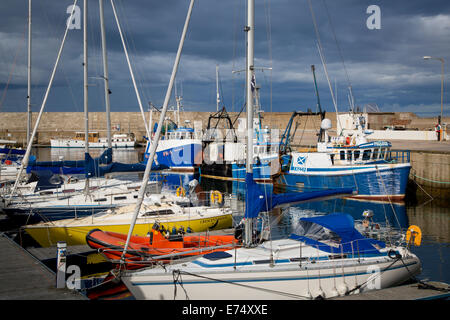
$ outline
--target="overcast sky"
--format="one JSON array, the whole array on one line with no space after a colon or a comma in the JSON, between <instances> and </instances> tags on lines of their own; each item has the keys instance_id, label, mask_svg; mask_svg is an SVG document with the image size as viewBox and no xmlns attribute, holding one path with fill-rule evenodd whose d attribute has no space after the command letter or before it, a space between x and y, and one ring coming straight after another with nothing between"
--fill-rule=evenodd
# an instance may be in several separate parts
<instances>
[{"instance_id":1,"label":"overcast sky","mask_svg":"<svg viewBox=\"0 0 450 320\"><path fill-rule=\"evenodd\" d=\"M338 111L348 111L347 87L351 84L357 107L377 106L380 111L411 111L423 116L438 116L441 108L441 62L437 60L424 61L423 56L427 55L442 58L446 61L444 91L444 114L450 115L449 77L450 63L450 0L311 0L331 82L337 89ZM316 110L316 98L310 65L315 65L322 108L334 112L330 91L316 45L317 39L308 0L256 0L256 30L255 67L273 69L256 72L256 79L261 88L261 104L264 111ZM240 111L244 103L244 74L231 72L245 68L245 48L246 0L196 0L177 76L177 92L182 95L184 111L216 111L216 66L218 64L222 104L230 111ZM146 109L150 100L157 107L162 105L190 0L115 0L121 25L124 31L141 98ZM0 2L0 111L26 111L27 65L27 30L28 0L5 0ZM68 15L67 8L74 1L62 0L33 0L32 35L32 97L33 111L39 111L63 35ZM74 29L69 32L45 111L83 111L82 29ZM109 0L105 0L105 16L111 96L112 111L140 111ZM104 111L103 82L98 78L102 73L100 35L97 0L89 0L88 16L89 36L89 111ZM372 14L365 12L370 5L378 5L381 11L380 29L369 29L366 22ZM78 0L81 11L84 3Z\"/></svg>"}]
</instances>

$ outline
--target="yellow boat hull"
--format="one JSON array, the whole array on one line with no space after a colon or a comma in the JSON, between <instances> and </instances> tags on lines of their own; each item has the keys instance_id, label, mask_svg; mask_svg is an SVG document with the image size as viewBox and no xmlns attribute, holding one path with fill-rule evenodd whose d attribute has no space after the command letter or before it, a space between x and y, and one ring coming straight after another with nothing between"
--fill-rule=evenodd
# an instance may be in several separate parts
<instances>
[{"instance_id":1,"label":"yellow boat hull","mask_svg":"<svg viewBox=\"0 0 450 320\"><path fill-rule=\"evenodd\" d=\"M130 226L130 224L94 225L74 226L67 227L65 226L54 226L48 225L42 226L32 225L25 228L26 232L43 247L56 246L58 241L62 241L66 242L68 246L75 245L87 245L86 240L87 233L93 229L98 229L106 231L128 234ZM201 232L209 230L218 230L232 227L232 214L226 214L215 217L211 217L188 220L170 221L158 220L159 225L163 226L168 230L172 230L173 226L177 229L183 227L185 231L189 227L194 232ZM137 222L133 231L133 235L142 236L146 236L152 230L153 222L141 223Z\"/></svg>"}]
</instances>

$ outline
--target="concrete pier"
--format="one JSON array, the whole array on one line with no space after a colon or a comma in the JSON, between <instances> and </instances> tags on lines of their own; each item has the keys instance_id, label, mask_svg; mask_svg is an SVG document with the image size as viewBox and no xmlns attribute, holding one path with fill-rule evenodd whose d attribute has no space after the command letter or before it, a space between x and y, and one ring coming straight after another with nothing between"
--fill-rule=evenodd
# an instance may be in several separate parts
<instances>
[{"instance_id":1,"label":"concrete pier","mask_svg":"<svg viewBox=\"0 0 450 320\"><path fill-rule=\"evenodd\" d=\"M0 300L88 300L84 296L76 291L65 289L56 289L56 281L55 274L48 269L24 249L2 234L0 234L0 270L3 270L0 274Z\"/></svg>"},{"instance_id":2,"label":"concrete pier","mask_svg":"<svg viewBox=\"0 0 450 320\"><path fill-rule=\"evenodd\" d=\"M427 282L422 285L419 283L408 284L384 289L365 292L363 293L334 298L333 300L431 300L446 299L450 298L450 287L448 284L439 282Z\"/></svg>"}]
</instances>

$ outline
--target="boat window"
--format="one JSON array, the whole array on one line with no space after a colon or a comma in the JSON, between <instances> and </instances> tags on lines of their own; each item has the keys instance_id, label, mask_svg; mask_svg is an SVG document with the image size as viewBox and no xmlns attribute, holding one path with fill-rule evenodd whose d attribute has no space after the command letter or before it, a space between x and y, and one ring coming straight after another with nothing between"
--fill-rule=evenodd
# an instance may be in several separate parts
<instances>
[{"instance_id":1,"label":"boat window","mask_svg":"<svg viewBox=\"0 0 450 320\"><path fill-rule=\"evenodd\" d=\"M105 198L97 198L99 199L94 199L94 202L103 202L108 200Z\"/></svg>"},{"instance_id":2,"label":"boat window","mask_svg":"<svg viewBox=\"0 0 450 320\"><path fill-rule=\"evenodd\" d=\"M40 191L39 194L42 195L48 195L53 194L53 191Z\"/></svg>"},{"instance_id":3,"label":"boat window","mask_svg":"<svg viewBox=\"0 0 450 320\"><path fill-rule=\"evenodd\" d=\"M374 148L373 153L373 157L371 158L375 160L376 158L377 160L378 154L378 148Z\"/></svg>"},{"instance_id":4,"label":"boat window","mask_svg":"<svg viewBox=\"0 0 450 320\"><path fill-rule=\"evenodd\" d=\"M149 211L145 212L142 216L152 216L167 215L171 215L175 213L172 210L168 209L163 209L165 210L153 211Z\"/></svg>"},{"instance_id":5,"label":"boat window","mask_svg":"<svg viewBox=\"0 0 450 320\"><path fill-rule=\"evenodd\" d=\"M346 151L342 150L340 152L340 160L345 160L345 152Z\"/></svg>"},{"instance_id":6,"label":"boat window","mask_svg":"<svg viewBox=\"0 0 450 320\"><path fill-rule=\"evenodd\" d=\"M128 198L125 196L117 196L113 198L115 199L113 200L124 200Z\"/></svg>"},{"instance_id":7,"label":"boat window","mask_svg":"<svg viewBox=\"0 0 450 320\"><path fill-rule=\"evenodd\" d=\"M351 161L352 159L352 150L347 150L347 160Z\"/></svg>"},{"instance_id":8,"label":"boat window","mask_svg":"<svg viewBox=\"0 0 450 320\"><path fill-rule=\"evenodd\" d=\"M222 251L216 251L218 252L214 252L204 255L203 258L213 261L222 259L231 257L233 256L229 253Z\"/></svg>"},{"instance_id":9,"label":"boat window","mask_svg":"<svg viewBox=\"0 0 450 320\"><path fill-rule=\"evenodd\" d=\"M381 148L380 151L379 159L380 157L380 159L384 159L385 155L385 148Z\"/></svg>"},{"instance_id":10,"label":"boat window","mask_svg":"<svg viewBox=\"0 0 450 320\"><path fill-rule=\"evenodd\" d=\"M364 150L362 158L364 160L370 160L371 150L372 149L367 149L365 150Z\"/></svg>"},{"instance_id":11,"label":"boat window","mask_svg":"<svg viewBox=\"0 0 450 320\"><path fill-rule=\"evenodd\" d=\"M354 153L354 160L357 160L359 158L360 154L360 150L355 150Z\"/></svg>"},{"instance_id":12,"label":"boat window","mask_svg":"<svg viewBox=\"0 0 450 320\"><path fill-rule=\"evenodd\" d=\"M298 224L293 233L296 235L302 236L318 241L324 242L324 241L333 243L337 244L341 242L340 236L331 230L314 222L308 221L300 220Z\"/></svg>"}]
</instances>

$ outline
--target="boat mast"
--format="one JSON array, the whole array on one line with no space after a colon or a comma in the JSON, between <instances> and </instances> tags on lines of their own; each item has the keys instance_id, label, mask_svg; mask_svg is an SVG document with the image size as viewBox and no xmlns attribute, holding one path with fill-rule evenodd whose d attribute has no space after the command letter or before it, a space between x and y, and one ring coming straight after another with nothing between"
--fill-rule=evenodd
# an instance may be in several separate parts
<instances>
[{"instance_id":1,"label":"boat mast","mask_svg":"<svg viewBox=\"0 0 450 320\"><path fill-rule=\"evenodd\" d=\"M121 258L121 263L125 263L125 257L131 237L143 200L148 181L150 176L152 163L153 163L160 137L161 131L163 125L174 83L184 43L193 7L195 0L191 0L181 37L175 60L164 102L154 139L150 146L150 153L147 162L142 183L140 188L134 213L130 226L127 238ZM110 0L114 10L115 10L113 0Z\"/></svg>"},{"instance_id":2,"label":"boat mast","mask_svg":"<svg viewBox=\"0 0 450 320\"><path fill-rule=\"evenodd\" d=\"M248 8L247 25L244 30L247 32L247 54L246 77L247 75L246 84L246 92L247 114L247 139L246 162L246 176L253 179L253 135L254 131L253 116L253 96L251 83L254 75L254 12L255 8L254 4L254 0L248 0L247 2ZM252 242L253 224L253 218L245 218L244 246L251 246ZM249 202L248 192L247 191L246 200L246 208L248 208Z\"/></svg>"},{"instance_id":3,"label":"boat mast","mask_svg":"<svg viewBox=\"0 0 450 320\"><path fill-rule=\"evenodd\" d=\"M36 122L34 127L23 159L12 190L10 194L9 200L11 199L16 190L22 175L24 169L28 164L29 159L31 152L32 143L34 139L43 113L54 78L61 55L69 29L69 22L66 25L65 31L57 56L50 78L43 100L40 110L37 117ZM69 19L67 21L72 21L74 14L77 1L78 0L74 0L71 11Z\"/></svg>"},{"instance_id":4,"label":"boat mast","mask_svg":"<svg viewBox=\"0 0 450 320\"><path fill-rule=\"evenodd\" d=\"M219 109L220 98L219 91L219 79L218 81L219 73L219 67L220 66L216 65L216 110L218 113Z\"/></svg>"},{"instance_id":5,"label":"boat mast","mask_svg":"<svg viewBox=\"0 0 450 320\"><path fill-rule=\"evenodd\" d=\"M83 92L84 96L84 100L85 134L85 158L86 160L89 153L89 125L88 102L88 48L87 27L88 23L87 22L87 17L88 17L87 13L88 9L87 0L83 0L83 60L83 77L84 87L83 85L84 90ZM86 176L85 193L89 192L89 180Z\"/></svg>"},{"instance_id":6,"label":"boat mast","mask_svg":"<svg viewBox=\"0 0 450 320\"><path fill-rule=\"evenodd\" d=\"M320 100L319 95L316 78L315 71L315 66L313 65L311 65L311 69L312 71L315 89L317 100L317 105L319 112L321 116L321 121L322 121L324 117L324 113L322 112ZM324 131L321 126L320 129L318 139L319 142L322 141ZM327 142L326 140L325 142Z\"/></svg>"},{"instance_id":7,"label":"boat mast","mask_svg":"<svg viewBox=\"0 0 450 320\"><path fill-rule=\"evenodd\" d=\"M176 123L178 128L180 127L180 115L181 101L182 97L177 94L177 87L175 82L175 94L176 106L177 104L176 110L174 110Z\"/></svg>"},{"instance_id":8,"label":"boat mast","mask_svg":"<svg viewBox=\"0 0 450 320\"><path fill-rule=\"evenodd\" d=\"M110 101L109 94L111 93L109 87L109 83L108 66L107 62L106 41L104 19L103 0L99 0L99 10L101 30L102 53L103 59L103 67L104 75L103 73L104 85L105 97L106 113L107 131L107 135L108 149L112 149L111 132L111 126L110 105Z\"/></svg>"},{"instance_id":9,"label":"boat mast","mask_svg":"<svg viewBox=\"0 0 450 320\"><path fill-rule=\"evenodd\" d=\"M28 56L27 77L28 81L27 88L27 138L27 146L30 142L31 130L32 122L31 99L31 37L32 28L31 30L32 7L32 0L29 0L28 17Z\"/></svg>"}]
</instances>

